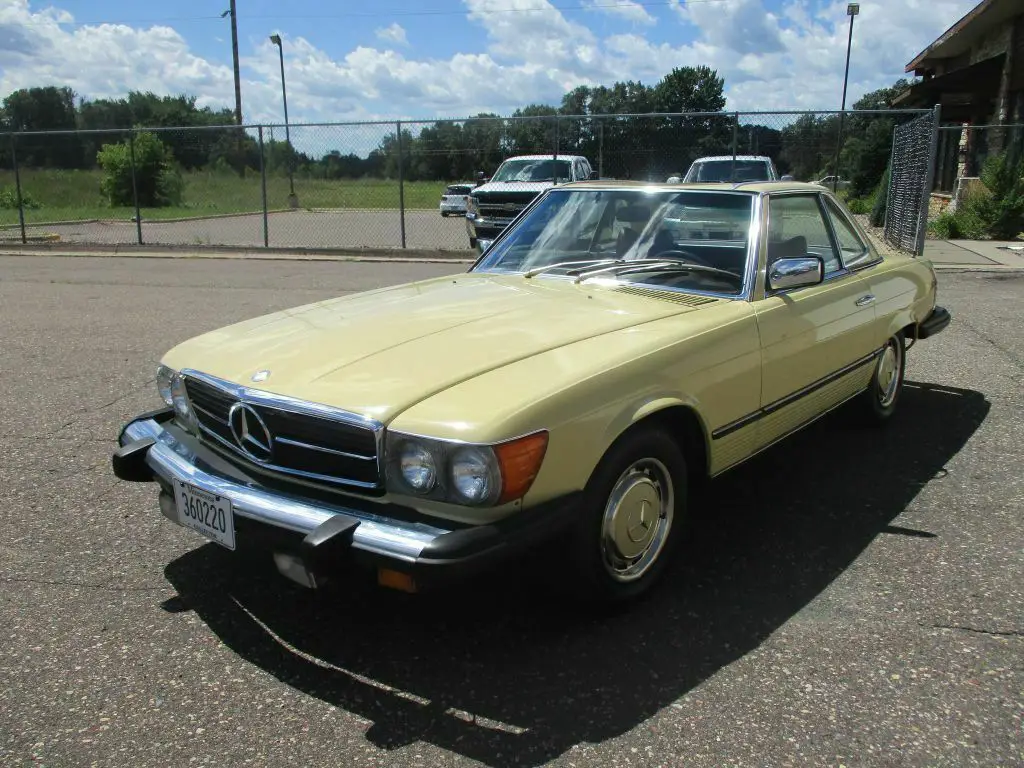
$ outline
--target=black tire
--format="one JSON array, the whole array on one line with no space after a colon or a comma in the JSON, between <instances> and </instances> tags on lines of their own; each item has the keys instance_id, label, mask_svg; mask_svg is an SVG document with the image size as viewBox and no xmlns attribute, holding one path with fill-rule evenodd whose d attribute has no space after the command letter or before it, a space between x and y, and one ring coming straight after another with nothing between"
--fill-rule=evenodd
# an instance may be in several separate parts
<instances>
[{"instance_id":1,"label":"black tire","mask_svg":"<svg viewBox=\"0 0 1024 768\"><path fill-rule=\"evenodd\" d=\"M443 218L447 218L449 214L448 213L448 212L443 211L442 210L441 215Z\"/></svg>"},{"instance_id":2,"label":"black tire","mask_svg":"<svg viewBox=\"0 0 1024 768\"><path fill-rule=\"evenodd\" d=\"M683 453L676 441L662 429L653 426L637 428L621 437L607 452L593 473L584 492L579 519L570 532L569 553L570 578L575 595L587 603L618 604L637 599L648 592L660 578L684 534L687 506L687 464ZM626 546L644 546L633 535L651 539L650 549L634 561L638 571L630 575L629 558L624 559L611 534L616 530ZM660 506L657 518L645 520L645 510L650 509L646 497L654 491L644 484L662 488L654 497ZM662 476L666 477L671 486L666 493ZM614 506L613 493L622 503ZM643 467L649 473L644 480L644 471L635 471ZM615 509L629 510L616 515ZM667 530L661 530L667 520ZM622 565L617 575L613 571Z\"/></svg>"},{"instance_id":3,"label":"black tire","mask_svg":"<svg viewBox=\"0 0 1024 768\"><path fill-rule=\"evenodd\" d=\"M886 424L894 415L903 389L906 363L904 334L900 332L888 340L885 348L874 364L875 366L869 387L861 396L862 412L869 424L878 425ZM887 374L893 364L895 379L886 382ZM890 359L894 354L895 360Z\"/></svg>"}]
</instances>

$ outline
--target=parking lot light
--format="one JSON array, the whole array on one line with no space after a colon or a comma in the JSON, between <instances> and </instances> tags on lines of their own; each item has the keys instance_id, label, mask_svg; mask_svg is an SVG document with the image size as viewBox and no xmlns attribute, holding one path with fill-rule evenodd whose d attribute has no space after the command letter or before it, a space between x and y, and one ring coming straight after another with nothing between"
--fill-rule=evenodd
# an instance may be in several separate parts
<instances>
[{"instance_id":1,"label":"parking lot light","mask_svg":"<svg viewBox=\"0 0 1024 768\"><path fill-rule=\"evenodd\" d=\"M847 7L847 13L849 20L848 42L846 56L840 116L839 128L833 174L833 192L837 192L839 177L839 162L842 139L842 132L845 114L845 110L853 30L855 16L859 15L860 8L859 3L849 3Z\"/></svg>"},{"instance_id":2,"label":"parking lot light","mask_svg":"<svg viewBox=\"0 0 1024 768\"><path fill-rule=\"evenodd\" d=\"M282 93L286 134L286 141L289 151L287 162L290 194L289 195L289 207L294 209L298 207L298 202L294 187L292 155L294 151L290 139L290 134L287 105L286 86L283 56L283 48L282 39L279 34L274 34L270 36L270 41L279 48L279 53Z\"/></svg>"}]
</instances>

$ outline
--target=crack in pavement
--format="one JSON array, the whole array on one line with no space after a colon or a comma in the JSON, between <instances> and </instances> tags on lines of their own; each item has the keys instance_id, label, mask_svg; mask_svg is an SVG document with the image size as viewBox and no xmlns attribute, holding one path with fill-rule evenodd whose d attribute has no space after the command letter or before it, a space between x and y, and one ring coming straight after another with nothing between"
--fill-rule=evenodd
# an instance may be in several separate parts
<instances>
[{"instance_id":1,"label":"crack in pavement","mask_svg":"<svg viewBox=\"0 0 1024 768\"><path fill-rule=\"evenodd\" d=\"M979 329L971 324L961 319L958 323L992 346L1004 354L1014 366L1023 371L1024 371L1024 360L1021 360L1013 351L1006 348Z\"/></svg>"},{"instance_id":2,"label":"crack in pavement","mask_svg":"<svg viewBox=\"0 0 1024 768\"><path fill-rule=\"evenodd\" d=\"M1009 630L1005 631L991 630L963 625L956 625L934 624L929 625L921 623L922 627L955 631L961 631L999 637L1024 637L1024 630Z\"/></svg>"}]
</instances>

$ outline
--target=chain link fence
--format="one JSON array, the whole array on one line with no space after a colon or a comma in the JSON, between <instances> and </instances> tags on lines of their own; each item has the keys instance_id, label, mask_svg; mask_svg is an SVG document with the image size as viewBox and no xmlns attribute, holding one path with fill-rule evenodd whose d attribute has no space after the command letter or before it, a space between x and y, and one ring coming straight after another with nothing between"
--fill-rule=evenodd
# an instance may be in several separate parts
<instances>
[{"instance_id":1,"label":"chain link fence","mask_svg":"<svg viewBox=\"0 0 1024 768\"><path fill-rule=\"evenodd\" d=\"M928 217L929 203L935 160L939 114L937 109L895 128L884 227L884 239L894 247L920 255L923 249Z\"/></svg>"},{"instance_id":2,"label":"chain link fence","mask_svg":"<svg viewBox=\"0 0 1024 768\"><path fill-rule=\"evenodd\" d=\"M743 162L744 155L768 156L780 175L830 186L849 201L855 213L866 215L876 201L887 166L900 167L899 180L887 190L899 201L898 217L915 216L910 199L928 200L919 156L933 114L919 110L889 111L698 113L621 115L482 117L452 120L178 128L12 134L0 136L0 239L11 241L57 240L70 243L327 250L402 249L465 252L471 249L460 199L508 158L520 155L583 156L600 178L659 182L683 178L696 158L718 156L729 160L727 181L755 180L753 167ZM893 245L916 252L918 245L900 233ZM903 171L913 165L919 176Z\"/></svg>"}]
</instances>

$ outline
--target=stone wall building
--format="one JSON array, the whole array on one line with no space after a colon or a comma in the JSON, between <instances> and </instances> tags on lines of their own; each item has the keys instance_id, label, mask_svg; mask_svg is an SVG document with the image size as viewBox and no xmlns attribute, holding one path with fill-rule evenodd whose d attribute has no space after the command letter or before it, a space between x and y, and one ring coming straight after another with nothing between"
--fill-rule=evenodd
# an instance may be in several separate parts
<instances>
[{"instance_id":1,"label":"stone wall building","mask_svg":"<svg viewBox=\"0 0 1024 768\"><path fill-rule=\"evenodd\" d=\"M1014 153L1024 152L1024 0L983 0L910 62L905 69L922 79L894 101L892 106L903 108L940 106L943 129L939 133L934 192L958 197L958 190L967 186L963 180L978 176L982 162L992 154L1008 151Z\"/></svg>"}]
</instances>

